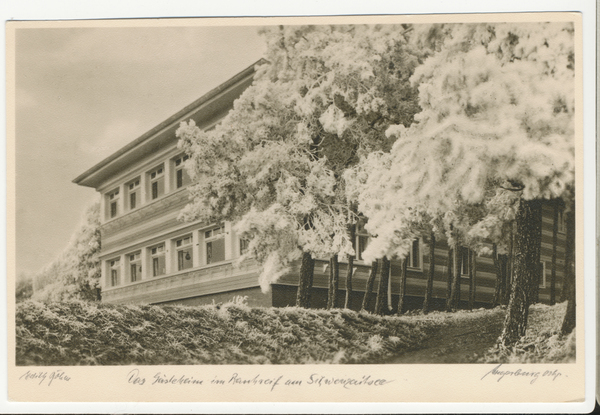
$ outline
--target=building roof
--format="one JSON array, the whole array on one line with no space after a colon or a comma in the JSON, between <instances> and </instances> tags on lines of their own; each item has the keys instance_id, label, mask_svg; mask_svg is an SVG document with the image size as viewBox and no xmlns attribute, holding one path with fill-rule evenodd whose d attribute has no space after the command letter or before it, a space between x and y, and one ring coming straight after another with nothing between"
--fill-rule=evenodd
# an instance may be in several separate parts
<instances>
[{"instance_id":1,"label":"building roof","mask_svg":"<svg viewBox=\"0 0 600 415\"><path fill-rule=\"evenodd\" d=\"M139 159L140 155L148 154L175 140L174 133L180 122L191 118L198 119L209 119L229 107L238 96L251 84L255 71L256 66L266 63L265 59L261 59L205 94L173 115L92 167L74 179L73 183L84 186L98 188L104 181L124 168Z\"/></svg>"}]
</instances>

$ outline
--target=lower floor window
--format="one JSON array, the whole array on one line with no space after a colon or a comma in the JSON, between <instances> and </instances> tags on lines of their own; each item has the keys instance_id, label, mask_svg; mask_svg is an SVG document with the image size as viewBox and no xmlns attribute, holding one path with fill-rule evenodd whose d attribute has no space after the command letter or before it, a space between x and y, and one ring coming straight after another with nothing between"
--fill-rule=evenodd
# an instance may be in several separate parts
<instances>
[{"instance_id":1,"label":"lower floor window","mask_svg":"<svg viewBox=\"0 0 600 415\"><path fill-rule=\"evenodd\" d=\"M225 246L224 239L222 238L206 242L206 252L207 264L213 263L225 260Z\"/></svg>"},{"instance_id":2,"label":"lower floor window","mask_svg":"<svg viewBox=\"0 0 600 415\"><path fill-rule=\"evenodd\" d=\"M204 232L206 251L206 263L209 264L225 260L225 251L224 228L221 226Z\"/></svg>"},{"instance_id":3,"label":"lower floor window","mask_svg":"<svg viewBox=\"0 0 600 415\"><path fill-rule=\"evenodd\" d=\"M193 267L192 240L193 242L192 235L176 240L176 244L178 268L179 271Z\"/></svg>"},{"instance_id":4,"label":"lower floor window","mask_svg":"<svg viewBox=\"0 0 600 415\"><path fill-rule=\"evenodd\" d=\"M461 263L461 274L464 275L469 275L470 265L469 258L469 254L470 250L466 247L460 247Z\"/></svg>"},{"instance_id":5,"label":"lower floor window","mask_svg":"<svg viewBox=\"0 0 600 415\"><path fill-rule=\"evenodd\" d=\"M138 279L138 266L134 264L131 264L130 267L130 276L131 282L136 282Z\"/></svg>"},{"instance_id":6,"label":"lower floor window","mask_svg":"<svg viewBox=\"0 0 600 415\"><path fill-rule=\"evenodd\" d=\"M120 273L120 259L110 260L110 282L111 286L115 286L119 285Z\"/></svg>"},{"instance_id":7,"label":"lower floor window","mask_svg":"<svg viewBox=\"0 0 600 415\"><path fill-rule=\"evenodd\" d=\"M421 258L420 239L418 238L412 241L411 245L411 249L409 253L408 260L408 267L415 268L421 268Z\"/></svg>"},{"instance_id":8,"label":"lower floor window","mask_svg":"<svg viewBox=\"0 0 600 415\"><path fill-rule=\"evenodd\" d=\"M363 255L363 253L367 247L369 242L369 237L366 235L358 235L357 238L358 245L357 254L357 259L359 260L363 260L362 253Z\"/></svg>"},{"instance_id":9,"label":"lower floor window","mask_svg":"<svg viewBox=\"0 0 600 415\"><path fill-rule=\"evenodd\" d=\"M539 271L540 275L539 280L539 287L542 288L546 288L546 282L547 284L546 277L546 263L547 262L543 261L539 263Z\"/></svg>"},{"instance_id":10,"label":"lower floor window","mask_svg":"<svg viewBox=\"0 0 600 415\"><path fill-rule=\"evenodd\" d=\"M166 267L165 256L164 245L160 245L151 249L151 255L153 275L154 276L164 275L166 272Z\"/></svg>"},{"instance_id":11,"label":"lower floor window","mask_svg":"<svg viewBox=\"0 0 600 415\"><path fill-rule=\"evenodd\" d=\"M129 276L131 282L135 282L141 279L141 273L142 269L141 264L141 254L139 251L138 253L130 254L129 257Z\"/></svg>"}]
</instances>

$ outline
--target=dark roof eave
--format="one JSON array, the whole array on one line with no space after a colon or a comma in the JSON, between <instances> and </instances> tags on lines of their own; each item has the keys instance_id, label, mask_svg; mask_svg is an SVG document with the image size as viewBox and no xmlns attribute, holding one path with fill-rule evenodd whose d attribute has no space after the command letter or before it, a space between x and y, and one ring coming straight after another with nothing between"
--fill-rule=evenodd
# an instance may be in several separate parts
<instances>
[{"instance_id":1,"label":"dark roof eave","mask_svg":"<svg viewBox=\"0 0 600 415\"><path fill-rule=\"evenodd\" d=\"M136 147L168 126L196 108L216 97L218 95L254 73L257 66L268 62L262 58L243 70L231 78L205 94L201 97L185 107L136 139L126 145L72 180L73 183L84 186L90 186L81 182L87 178L132 149Z\"/></svg>"}]
</instances>

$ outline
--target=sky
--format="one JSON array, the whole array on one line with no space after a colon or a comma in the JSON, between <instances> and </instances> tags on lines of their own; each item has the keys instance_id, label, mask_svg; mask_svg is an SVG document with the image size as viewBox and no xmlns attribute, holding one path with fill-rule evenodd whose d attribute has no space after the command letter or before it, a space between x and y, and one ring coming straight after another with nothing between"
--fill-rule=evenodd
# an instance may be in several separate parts
<instances>
[{"instance_id":1,"label":"sky","mask_svg":"<svg viewBox=\"0 0 600 415\"><path fill-rule=\"evenodd\" d=\"M261 58L264 53L264 42L256 27L222 27L176 27L66 28L20 29L16 31L15 71L16 159L16 259L17 275L35 273L51 262L66 248L71 237L81 225L85 209L100 198L96 190L71 183L74 178L212 89Z\"/></svg>"}]
</instances>

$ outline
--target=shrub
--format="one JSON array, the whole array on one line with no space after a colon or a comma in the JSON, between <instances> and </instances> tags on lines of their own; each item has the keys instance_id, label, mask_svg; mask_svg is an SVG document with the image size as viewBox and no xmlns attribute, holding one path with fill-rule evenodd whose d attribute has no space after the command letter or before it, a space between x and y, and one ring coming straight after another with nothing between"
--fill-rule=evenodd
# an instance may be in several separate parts
<instances>
[{"instance_id":1,"label":"shrub","mask_svg":"<svg viewBox=\"0 0 600 415\"><path fill-rule=\"evenodd\" d=\"M298 308L250 308L240 299L230 303L195 307L182 306L116 305L78 301L45 304L28 300L16 306L16 359L18 365L118 365L141 364L242 364L355 363L377 362L390 356L417 347L428 334L421 323L402 317L384 317L344 310L313 310Z\"/></svg>"}]
</instances>

